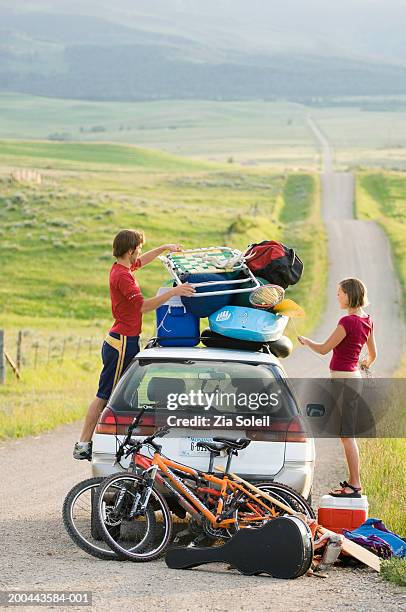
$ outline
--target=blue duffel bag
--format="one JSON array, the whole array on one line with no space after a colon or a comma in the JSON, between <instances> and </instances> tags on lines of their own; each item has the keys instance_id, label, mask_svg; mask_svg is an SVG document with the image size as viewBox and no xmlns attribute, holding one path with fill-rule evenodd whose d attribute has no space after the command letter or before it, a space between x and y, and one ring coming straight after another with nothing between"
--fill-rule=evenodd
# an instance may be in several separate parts
<instances>
[{"instance_id":1,"label":"blue duffel bag","mask_svg":"<svg viewBox=\"0 0 406 612\"><path fill-rule=\"evenodd\" d=\"M199 318L203 318L207 317L219 309L231 303L232 294L228 292L227 294L199 297L188 297L182 296L181 299L188 312L192 313ZM228 276L222 274L204 273L195 273L182 275L182 281L189 283L199 283L203 282L229 280ZM212 291L229 291L233 285L221 284L215 284L211 286L196 287L196 293L202 293Z\"/></svg>"},{"instance_id":2,"label":"blue duffel bag","mask_svg":"<svg viewBox=\"0 0 406 612\"><path fill-rule=\"evenodd\" d=\"M210 314L209 321L210 329L217 333L228 337L259 342L267 342L277 340L282 336L288 322L288 317L253 308L248 308L231 305L220 309L211 315Z\"/></svg>"}]
</instances>

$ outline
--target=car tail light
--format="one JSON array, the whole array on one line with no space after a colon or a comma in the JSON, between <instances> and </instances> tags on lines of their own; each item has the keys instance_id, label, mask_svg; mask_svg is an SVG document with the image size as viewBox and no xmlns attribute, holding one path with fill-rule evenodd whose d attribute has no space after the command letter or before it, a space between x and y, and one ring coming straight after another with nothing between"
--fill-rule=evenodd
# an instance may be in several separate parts
<instances>
[{"instance_id":1,"label":"car tail light","mask_svg":"<svg viewBox=\"0 0 406 612\"><path fill-rule=\"evenodd\" d=\"M246 429L246 435L253 441L284 442L306 442L307 438L306 433L303 428L299 418L296 417L292 419L283 421L276 421L270 424L269 427L263 426L256 428Z\"/></svg>"},{"instance_id":2,"label":"car tail light","mask_svg":"<svg viewBox=\"0 0 406 612\"><path fill-rule=\"evenodd\" d=\"M100 417L95 431L99 434L117 434L117 422L115 413L109 408L107 406L103 411Z\"/></svg>"},{"instance_id":3,"label":"car tail light","mask_svg":"<svg viewBox=\"0 0 406 612\"><path fill-rule=\"evenodd\" d=\"M125 435L134 418L135 414L124 414L122 415L113 411L111 408L107 407L103 410L96 428L96 433L100 434L121 435ZM133 433L134 436L147 436L152 434L155 429L155 415L146 415L144 414L138 426Z\"/></svg>"},{"instance_id":4,"label":"car tail light","mask_svg":"<svg viewBox=\"0 0 406 612\"><path fill-rule=\"evenodd\" d=\"M286 442L307 442L308 438L305 431L303 430L303 426L299 418L295 417L289 424L287 433L286 438Z\"/></svg>"}]
</instances>

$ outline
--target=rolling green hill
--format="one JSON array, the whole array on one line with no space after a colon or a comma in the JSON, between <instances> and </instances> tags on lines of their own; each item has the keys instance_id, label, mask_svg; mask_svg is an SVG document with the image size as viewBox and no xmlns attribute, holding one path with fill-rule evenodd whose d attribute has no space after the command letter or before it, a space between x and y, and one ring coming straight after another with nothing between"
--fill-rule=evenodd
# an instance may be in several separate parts
<instances>
[{"instance_id":1,"label":"rolling green hill","mask_svg":"<svg viewBox=\"0 0 406 612\"><path fill-rule=\"evenodd\" d=\"M254 225L261 228L259 235L277 233L274 208L283 188L285 177L274 173L236 169L225 166L197 162L127 146L95 144L23 143L0 142L0 163L3 168L22 166L42 168L43 180L42 185L15 184L9 182L9 171L3 169L2 188L0 200L2 277L0 291L0 310L3 319L12 320L13 316L82 320L109 319L109 299L106 280L111 262L111 242L116 232L123 227L141 227L145 230L150 248L166 242L182 241L186 247L223 243L229 226L238 214L248 215L255 206ZM152 295L167 275L159 262L139 274L147 294ZM237 238L241 246L246 246L251 238L242 236Z\"/></svg>"}]
</instances>

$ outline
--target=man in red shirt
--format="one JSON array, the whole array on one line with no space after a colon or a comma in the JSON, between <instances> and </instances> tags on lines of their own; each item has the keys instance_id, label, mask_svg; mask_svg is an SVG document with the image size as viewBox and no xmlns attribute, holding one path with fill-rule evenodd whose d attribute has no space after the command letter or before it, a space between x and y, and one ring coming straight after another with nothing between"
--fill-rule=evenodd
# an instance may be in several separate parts
<instances>
[{"instance_id":1,"label":"man in red shirt","mask_svg":"<svg viewBox=\"0 0 406 612\"><path fill-rule=\"evenodd\" d=\"M165 251L177 251L182 249L182 245L174 244L166 244L140 255L145 239L143 232L132 230L122 230L116 236L113 243L113 254L116 260L110 271L110 292L112 311L114 322L103 344L102 350L103 368L100 377L98 390L95 397L89 406L79 440L75 445L73 455L75 459L91 459L92 436L99 417L120 377L133 358L139 351L139 338L141 331L143 313L156 309L174 295L190 297L195 291L191 284L186 283L171 289L162 295L145 299L132 272L148 264Z\"/></svg>"}]
</instances>

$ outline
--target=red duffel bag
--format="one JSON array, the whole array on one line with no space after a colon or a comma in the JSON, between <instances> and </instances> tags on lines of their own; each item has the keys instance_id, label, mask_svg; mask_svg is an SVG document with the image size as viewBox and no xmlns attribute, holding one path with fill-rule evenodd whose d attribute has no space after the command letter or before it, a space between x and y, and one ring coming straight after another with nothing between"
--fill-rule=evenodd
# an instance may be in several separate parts
<instances>
[{"instance_id":1,"label":"red duffel bag","mask_svg":"<svg viewBox=\"0 0 406 612\"><path fill-rule=\"evenodd\" d=\"M245 254L247 265L254 275L266 279L270 283L278 285L285 289L290 285L296 284L301 278L303 271L303 263L293 249L288 247L277 241L263 241L259 244L250 244Z\"/></svg>"}]
</instances>

